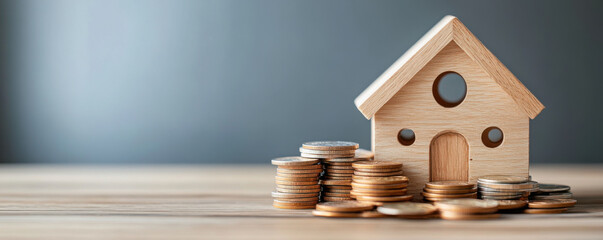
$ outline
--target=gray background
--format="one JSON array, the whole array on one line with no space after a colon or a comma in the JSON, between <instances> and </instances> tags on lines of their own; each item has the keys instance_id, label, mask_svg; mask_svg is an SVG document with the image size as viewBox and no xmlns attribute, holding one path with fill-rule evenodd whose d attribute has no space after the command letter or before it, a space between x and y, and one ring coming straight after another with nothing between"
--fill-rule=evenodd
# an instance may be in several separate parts
<instances>
[{"instance_id":1,"label":"gray background","mask_svg":"<svg viewBox=\"0 0 603 240\"><path fill-rule=\"evenodd\" d=\"M297 154L297 148L303 141L329 139L358 141L365 149L370 147L370 123L355 109L353 99L407 49L446 14L456 15L547 107L531 124L531 163L601 163L602 110L600 93L603 89L601 77L603 45L603 3L592 1L292 1L273 0L220 1L2 1L0 7L1 59L0 100L1 160L5 162L96 163L268 163L271 157Z\"/></svg>"}]
</instances>

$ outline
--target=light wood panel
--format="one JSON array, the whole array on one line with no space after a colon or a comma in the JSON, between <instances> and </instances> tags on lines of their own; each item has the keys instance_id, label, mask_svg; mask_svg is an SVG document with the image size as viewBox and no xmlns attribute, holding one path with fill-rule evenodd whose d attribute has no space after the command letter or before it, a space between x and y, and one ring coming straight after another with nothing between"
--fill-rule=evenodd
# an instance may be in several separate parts
<instances>
[{"instance_id":1,"label":"light wood panel","mask_svg":"<svg viewBox=\"0 0 603 240\"><path fill-rule=\"evenodd\" d=\"M466 140L461 134L452 132L445 132L435 137L430 146L430 181L446 181L451 180L464 181L468 181L469 159L469 147Z\"/></svg>"},{"instance_id":2,"label":"light wood panel","mask_svg":"<svg viewBox=\"0 0 603 240\"><path fill-rule=\"evenodd\" d=\"M221 165L93 166L0 165L0 239L367 239L432 238L453 240L458 239L599 239L603 234L603 178L603 165L533 166L531 173L535 181L570 184L579 204L567 214L553 215L532 215L516 214L504 215L501 219L489 221L462 221L383 219L329 219L312 217L309 210L284 210L272 208L270 193L274 188L275 166L263 165Z\"/></svg>"}]
</instances>

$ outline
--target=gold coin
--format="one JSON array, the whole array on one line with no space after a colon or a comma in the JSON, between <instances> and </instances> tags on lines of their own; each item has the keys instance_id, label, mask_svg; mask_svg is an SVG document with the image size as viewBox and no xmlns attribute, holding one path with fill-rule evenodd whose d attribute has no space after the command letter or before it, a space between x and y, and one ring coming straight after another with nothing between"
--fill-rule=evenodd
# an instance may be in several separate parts
<instances>
[{"instance_id":1,"label":"gold coin","mask_svg":"<svg viewBox=\"0 0 603 240\"><path fill-rule=\"evenodd\" d=\"M533 181L517 184L507 184L499 183L501 184L495 183L485 183L479 182L478 184L481 189L482 187L496 189L519 190L538 189L538 183Z\"/></svg>"},{"instance_id":2,"label":"gold coin","mask_svg":"<svg viewBox=\"0 0 603 240\"><path fill-rule=\"evenodd\" d=\"M491 183L505 183L509 184L522 183L529 181L527 177L520 176L502 175L490 175L486 176L483 176L478 178L478 182Z\"/></svg>"},{"instance_id":3,"label":"gold coin","mask_svg":"<svg viewBox=\"0 0 603 240\"><path fill-rule=\"evenodd\" d=\"M318 203L316 202L298 202L286 201L274 199L273 202L273 204L276 204L282 206L314 206Z\"/></svg>"},{"instance_id":4,"label":"gold coin","mask_svg":"<svg viewBox=\"0 0 603 240\"><path fill-rule=\"evenodd\" d=\"M335 212L325 211L315 210L311 213L315 216L324 217L343 218L357 218L362 216L362 213L356 212Z\"/></svg>"},{"instance_id":5,"label":"gold coin","mask_svg":"<svg viewBox=\"0 0 603 240\"><path fill-rule=\"evenodd\" d=\"M400 176L404 173L402 171L394 172L387 172L383 173L379 172L366 172L354 171L354 175L362 176L366 176L383 177L396 176Z\"/></svg>"},{"instance_id":6,"label":"gold coin","mask_svg":"<svg viewBox=\"0 0 603 240\"><path fill-rule=\"evenodd\" d=\"M429 182L425 184L426 188L437 189L468 189L473 188L476 186L473 184L468 182L460 181L436 181L434 182Z\"/></svg>"},{"instance_id":7,"label":"gold coin","mask_svg":"<svg viewBox=\"0 0 603 240\"><path fill-rule=\"evenodd\" d=\"M405 176L399 176L379 177L371 177L354 175L353 178L354 182L368 184L391 184L404 183L408 183L409 179Z\"/></svg>"},{"instance_id":8,"label":"gold coin","mask_svg":"<svg viewBox=\"0 0 603 240\"><path fill-rule=\"evenodd\" d=\"M314 205L300 206L281 205L275 203L273 203L273 207L283 209L314 209L315 207Z\"/></svg>"},{"instance_id":9,"label":"gold coin","mask_svg":"<svg viewBox=\"0 0 603 240\"><path fill-rule=\"evenodd\" d=\"M318 169L322 169L323 167L323 165L316 164L314 165L284 165L278 166L278 168L283 169Z\"/></svg>"},{"instance_id":10,"label":"gold coin","mask_svg":"<svg viewBox=\"0 0 603 240\"><path fill-rule=\"evenodd\" d=\"M275 180L278 181L296 182L309 182L318 181L318 177L302 178L288 178L279 176L275 176Z\"/></svg>"},{"instance_id":11,"label":"gold coin","mask_svg":"<svg viewBox=\"0 0 603 240\"><path fill-rule=\"evenodd\" d=\"M277 168L277 173L282 173L301 174L306 174L313 173L317 174L322 172L324 170L322 169L289 169Z\"/></svg>"},{"instance_id":12,"label":"gold coin","mask_svg":"<svg viewBox=\"0 0 603 240\"><path fill-rule=\"evenodd\" d=\"M566 212L569 209L567 208L527 208L528 209L524 209L524 213L533 214L554 214Z\"/></svg>"},{"instance_id":13,"label":"gold coin","mask_svg":"<svg viewBox=\"0 0 603 240\"><path fill-rule=\"evenodd\" d=\"M348 201L353 200L352 198L348 197L334 197L324 196L323 199L325 201L335 202L336 201Z\"/></svg>"},{"instance_id":14,"label":"gold coin","mask_svg":"<svg viewBox=\"0 0 603 240\"><path fill-rule=\"evenodd\" d=\"M327 167L326 172L327 174L338 173L349 174L353 174L354 172L354 170L335 169L328 169Z\"/></svg>"},{"instance_id":15,"label":"gold coin","mask_svg":"<svg viewBox=\"0 0 603 240\"><path fill-rule=\"evenodd\" d=\"M404 195L408 192L407 191L406 189L402 189L397 192L358 192L354 190L350 191L351 196L365 196L378 197L395 196L399 196Z\"/></svg>"},{"instance_id":16,"label":"gold coin","mask_svg":"<svg viewBox=\"0 0 603 240\"><path fill-rule=\"evenodd\" d=\"M275 198L287 198L285 199L294 198L301 198L318 197L319 193L318 192L310 193L290 193L276 192L272 192L271 196Z\"/></svg>"},{"instance_id":17,"label":"gold coin","mask_svg":"<svg viewBox=\"0 0 603 240\"><path fill-rule=\"evenodd\" d=\"M440 189L424 188L423 190L426 192L440 194L455 194L468 193L472 193L477 191L477 188L458 189Z\"/></svg>"},{"instance_id":18,"label":"gold coin","mask_svg":"<svg viewBox=\"0 0 603 240\"><path fill-rule=\"evenodd\" d=\"M359 162L355 162L351 165L355 168L360 169L367 169L386 168L400 168L402 167L402 163L390 161L357 161Z\"/></svg>"},{"instance_id":19,"label":"gold coin","mask_svg":"<svg viewBox=\"0 0 603 240\"><path fill-rule=\"evenodd\" d=\"M351 150L323 150L307 149L300 147L299 149L300 153L316 154L321 155L345 155L355 154L355 151L357 151L353 149Z\"/></svg>"},{"instance_id":20,"label":"gold coin","mask_svg":"<svg viewBox=\"0 0 603 240\"><path fill-rule=\"evenodd\" d=\"M495 213L498 209L498 202L494 200L484 200L476 199L462 198L460 199L454 199L440 202L436 202L435 205L437 207L442 211L449 211L461 213Z\"/></svg>"},{"instance_id":21,"label":"gold coin","mask_svg":"<svg viewBox=\"0 0 603 240\"><path fill-rule=\"evenodd\" d=\"M434 193L422 192L422 195L429 198L473 198L477 197L477 193L473 193L457 194L440 194Z\"/></svg>"},{"instance_id":22,"label":"gold coin","mask_svg":"<svg viewBox=\"0 0 603 240\"><path fill-rule=\"evenodd\" d=\"M500 217L500 214L460 214L456 212L449 212L445 211L447 212L441 212L440 215L441 218L447 220L478 220L495 219Z\"/></svg>"},{"instance_id":23,"label":"gold coin","mask_svg":"<svg viewBox=\"0 0 603 240\"><path fill-rule=\"evenodd\" d=\"M365 184L354 182L351 183L351 184L353 188L357 188L374 189L398 189L407 187L407 184L405 183L391 184Z\"/></svg>"},{"instance_id":24,"label":"gold coin","mask_svg":"<svg viewBox=\"0 0 603 240\"><path fill-rule=\"evenodd\" d=\"M370 204L358 202L356 201L340 201L342 202L337 202L321 203L317 204L316 209L316 210L336 212L358 212L362 211L371 210L375 207L374 206Z\"/></svg>"},{"instance_id":25,"label":"gold coin","mask_svg":"<svg viewBox=\"0 0 603 240\"><path fill-rule=\"evenodd\" d=\"M287 189L320 189L321 186L317 184L313 185L284 185L276 184L276 188Z\"/></svg>"},{"instance_id":26,"label":"gold coin","mask_svg":"<svg viewBox=\"0 0 603 240\"><path fill-rule=\"evenodd\" d=\"M402 171L402 169L401 167L399 167L394 168L385 168L367 169L356 169L356 171L360 172L377 173L383 173L398 172Z\"/></svg>"},{"instance_id":27,"label":"gold coin","mask_svg":"<svg viewBox=\"0 0 603 240\"><path fill-rule=\"evenodd\" d=\"M528 203L528 201L522 200L498 200L498 209L501 210L516 209L525 207Z\"/></svg>"},{"instance_id":28,"label":"gold coin","mask_svg":"<svg viewBox=\"0 0 603 240\"><path fill-rule=\"evenodd\" d=\"M528 202L529 208L537 208L541 209L548 208L565 208L574 206L577 202L576 200L572 199L553 199L549 200L537 200Z\"/></svg>"},{"instance_id":29,"label":"gold coin","mask_svg":"<svg viewBox=\"0 0 603 240\"><path fill-rule=\"evenodd\" d=\"M291 173L285 173L277 172L277 176L284 178L316 178L321 174L319 173L307 173L303 174Z\"/></svg>"},{"instance_id":30,"label":"gold coin","mask_svg":"<svg viewBox=\"0 0 603 240\"><path fill-rule=\"evenodd\" d=\"M297 189L281 188L277 187L276 189L278 192L287 193L313 193L320 192L321 189L320 188L316 189Z\"/></svg>"},{"instance_id":31,"label":"gold coin","mask_svg":"<svg viewBox=\"0 0 603 240\"><path fill-rule=\"evenodd\" d=\"M351 186L351 180L322 180L319 182L323 185L338 185L347 186Z\"/></svg>"},{"instance_id":32,"label":"gold coin","mask_svg":"<svg viewBox=\"0 0 603 240\"><path fill-rule=\"evenodd\" d=\"M420 215L426 215L431 214L437 211L437 208L431 204L425 203L403 202L399 203L387 203L377 208L378 212L388 215L393 215L398 216L411 215L415 216Z\"/></svg>"},{"instance_id":33,"label":"gold coin","mask_svg":"<svg viewBox=\"0 0 603 240\"><path fill-rule=\"evenodd\" d=\"M319 163L320 161L319 159L307 158L296 156L292 156L288 157L283 157L272 159L271 162L274 165L279 165L277 166L284 165L311 165Z\"/></svg>"},{"instance_id":34,"label":"gold coin","mask_svg":"<svg viewBox=\"0 0 603 240\"><path fill-rule=\"evenodd\" d=\"M358 143L345 141L315 141L311 142L307 142L303 144L302 143L302 147L306 149L325 150L353 150L358 149L359 145Z\"/></svg>"},{"instance_id":35,"label":"gold coin","mask_svg":"<svg viewBox=\"0 0 603 240\"><path fill-rule=\"evenodd\" d=\"M382 197L372 196L367 196L355 195L357 200L360 201L380 202L395 202L408 201L412 200L413 196L412 195L394 196L386 196Z\"/></svg>"}]
</instances>

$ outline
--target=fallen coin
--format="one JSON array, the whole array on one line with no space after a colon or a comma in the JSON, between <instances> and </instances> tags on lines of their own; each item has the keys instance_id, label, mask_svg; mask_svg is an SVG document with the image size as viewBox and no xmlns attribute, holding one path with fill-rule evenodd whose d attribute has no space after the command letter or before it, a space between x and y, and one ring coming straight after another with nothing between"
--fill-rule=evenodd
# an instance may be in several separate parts
<instances>
[{"instance_id":1,"label":"fallen coin","mask_svg":"<svg viewBox=\"0 0 603 240\"><path fill-rule=\"evenodd\" d=\"M498 200L498 209L501 210L516 209L525 207L528 203L528 201L522 200Z\"/></svg>"},{"instance_id":2,"label":"fallen coin","mask_svg":"<svg viewBox=\"0 0 603 240\"><path fill-rule=\"evenodd\" d=\"M552 200L540 200L532 201L528 202L529 208L537 208L541 209L546 208L565 208L574 206L577 202L576 200L572 199L556 199Z\"/></svg>"},{"instance_id":3,"label":"fallen coin","mask_svg":"<svg viewBox=\"0 0 603 240\"><path fill-rule=\"evenodd\" d=\"M388 215L402 216L407 215L415 215L413 216L422 215L426 215L434 213L438 209L431 204L425 203L401 202L403 203L387 203L381 206L376 209L381 213Z\"/></svg>"},{"instance_id":4,"label":"fallen coin","mask_svg":"<svg viewBox=\"0 0 603 240\"><path fill-rule=\"evenodd\" d=\"M566 212L569 209L565 208L526 208L528 209L524 209L524 213L533 214L554 214Z\"/></svg>"},{"instance_id":5,"label":"fallen coin","mask_svg":"<svg viewBox=\"0 0 603 240\"><path fill-rule=\"evenodd\" d=\"M450 211L460 213L495 213L498 209L498 202L494 200L485 200L464 198L462 199L453 199L435 203L435 206L444 211Z\"/></svg>"},{"instance_id":6,"label":"fallen coin","mask_svg":"<svg viewBox=\"0 0 603 240\"><path fill-rule=\"evenodd\" d=\"M441 218L447 220L478 220L495 219L500 217L500 214L460 214L456 212L441 212L440 215Z\"/></svg>"}]
</instances>

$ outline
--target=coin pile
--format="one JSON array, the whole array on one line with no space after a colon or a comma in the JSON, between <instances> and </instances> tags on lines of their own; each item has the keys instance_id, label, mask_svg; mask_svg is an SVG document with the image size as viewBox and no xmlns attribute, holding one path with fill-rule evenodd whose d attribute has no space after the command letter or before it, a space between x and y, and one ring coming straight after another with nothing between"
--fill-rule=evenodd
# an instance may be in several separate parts
<instances>
[{"instance_id":1,"label":"coin pile","mask_svg":"<svg viewBox=\"0 0 603 240\"><path fill-rule=\"evenodd\" d=\"M315 141L304 143L300 149L301 157L310 157L320 159L324 167L324 173L321 179L322 191L321 195L322 201L330 202L335 201L342 201L353 200L350 196L351 186L350 186L353 173L352 163L361 159L365 159L372 158L372 152L365 150L357 150L359 146L358 143L342 141Z\"/></svg>"},{"instance_id":2,"label":"coin pile","mask_svg":"<svg viewBox=\"0 0 603 240\"><path fill-rule=\"evenodd\" d=\"M388 202L400 202L412 200L412 195L407 195L408 178L402 175L402 164L397 162L383 161L360 161L352 164L354 170L351 183L352 191L350 192L351 196L358 201L365 202L379 203Z\"/></svg>"},{"instance_id":3,"label":"coin pile","mask_svg":"<svg viewBox=\"0 0 603 240\"><path fill-rule=\"evenodd\" d=\"M490 219L497 218L501 215L495 213L498 209L498 202L494 200L490 200L472 199L460 198L462 199L455 199L442 201L433 203L440 210L440 218L448 220L473 220Z\"/></svg>"},{"instance_id":4,"label":"coin pile","mask_svg":"<svg viewBox=\"0 0 603 240\"><path fill-rule=\"evenodd\" d=\"M284 157L273 159L272 164L277 166L277 174L275 178L276 182L276 191L272 193L273 199L273 206L277 208L290 209L313 209L319 200L319 194L321 190L318 180L318 178L322 172L322 167L319 159L314 159L295 156L293 157Z\"/></svg>"},{"instance_id":5,"label":"coin pile","mask_svg":"<svg viewBox=\"0 0 603 240\"><path fill-rule=\"evenodd\" d=\"M531 195L530 199L539 200L562 199L572 199L573 195L570 191L570 187L566 185L554 184L547 184L539 183L539 190Z\"/></svg>"},{"instance_id":6,"label":"coin pile","mask_svg":"<svg viewBox=\"0 0 603 240\"><path fill-rule=\"evenodd\" d=\"M425 201L434 202L460 198L477 198L477 189L475 188L475 184L463 181L436 181L426 183L425 187L422 193Z\"/></svg>"},{"instance_id":7,"label":"coin pile","mask_svg":"<svg viewBox=\"0 0 603 240\"><path fill-rule=\"evenodd\" d=\"M545 214L562 213L568 210L568 207L571 207L575 205L577 201L573 199L551 199L549 200L531 200L528 204L528 208L524 210L524 213L535 214Z\"/></svg>"},{"instance_id":8,"label":"coin pile","mask_svg":"<svg viewBox=\"0 0 603 240\"><path fill-rule=\"evenodd\" d=\"M358 218L356 217L368 218L385 217L385 215L373 210L374 209L374 205L368 203L364 203L355 201L340 201L336 202L326 202L320 203L316 205L316 209L312 213L316 216L326 217L349 218Z\"/></svg>"},{"instance_id":9,"label":"coin pile","mask_svg":"<svg viewBox=\"0 0 603 240\"><path fill-rule=\"evenodd\" d=\"M479 177L477 183L478 181L479 194L481 199L504 200L527 200L530 195L530 193L538 191L538 183L534 181L530 181L530 179L526 177L518 176L496 175L492 175L488 176Z\"/></svg>"},{"instance_id":10,"label":"coin pile","mask_svg":"<svg viewBox=\"0 0 603 240\"><path fill-rule=\"evenodd\" d=\"M402 202L400 203L386 203L378 207L377 211L385 215L403 218L416 219L437 218L439 215L436 213L437 209L433 204L426 203Z\"/></svg>"}]
</instances>

